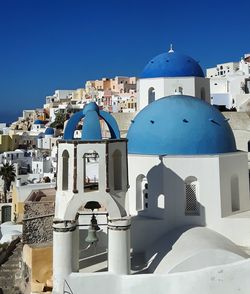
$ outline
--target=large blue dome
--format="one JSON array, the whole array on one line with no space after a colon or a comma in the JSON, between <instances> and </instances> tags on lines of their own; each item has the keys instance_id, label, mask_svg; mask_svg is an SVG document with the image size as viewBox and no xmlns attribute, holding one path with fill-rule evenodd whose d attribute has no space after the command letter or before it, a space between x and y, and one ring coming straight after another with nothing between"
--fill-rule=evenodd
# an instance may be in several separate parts
<instances>
[{"instance_id":1,"label":"large blue dome","mask_svg":"<svg viewBox=\"0 0 250 294\"><path fill-rule=\"evenodd\" d=\"M150 104L141 111L139 113L132 122L127 135L128 143L128 152L133 154L170 155L187 155L210 154L217 154L237 151L233 133L227 121L224 117L216 108L201 100L190 96L180 95L174 95L159 99Z\"/></svg>"},{"instance_id":2,"label":"large blue dome","mask_svg":"<svg viewBox=\"0 0 250 294\"><path fill-rule=\"evenodd\" d=\"M141 78L145 78L168 77L184 77L189 76L200 77L204 77L203 71L197 61L190 57L185 55L170 51L159 55L153 58L146 66L140 77Z\"/></svg>"}]
</instances>

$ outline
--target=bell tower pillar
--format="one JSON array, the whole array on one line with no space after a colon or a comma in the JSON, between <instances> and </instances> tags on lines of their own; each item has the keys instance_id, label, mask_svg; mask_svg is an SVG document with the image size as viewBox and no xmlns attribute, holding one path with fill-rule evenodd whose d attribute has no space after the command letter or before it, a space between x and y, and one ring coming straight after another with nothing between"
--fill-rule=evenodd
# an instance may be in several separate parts
<instances>
[{"instance_id":1,"label":"bell tower pillar","mask_svg":"<svg viewBox=\"0 0 250 294\"><path fill-rule=\"evenodd\" d=\"M108 223L108 271L117 274L123 274L127 275L130 274L130 235L131 217L124 217L120 219L110 219Z\"/></svg>"},{"instance_id":2,"label":"bell tower pillar","mask_svg":"<svg viewBox=\"0 0 250 294\"><path fill-rule=\"evenodd\" d=\"M70 273L78 271L79 262L78 261L78 248L76 248L76 244L78 247L77 238L78 233L77 231L78 229L76 221L55 221L53 225L53 294L59 294L63 293L63 289L65 280Z\"/></svg>"}]
</instances>

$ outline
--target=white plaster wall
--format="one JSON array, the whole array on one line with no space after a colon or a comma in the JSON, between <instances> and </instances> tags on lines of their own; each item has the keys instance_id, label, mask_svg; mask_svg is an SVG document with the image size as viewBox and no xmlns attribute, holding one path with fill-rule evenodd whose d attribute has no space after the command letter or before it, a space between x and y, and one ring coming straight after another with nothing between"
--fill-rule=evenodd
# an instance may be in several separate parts
<instances>
[{"instance_id":1,"label":"white plaster wall","mask_svg":"<svg viewBox=\"0 0 250 294\"><path fill-rule=\"evenodd\" d=\"M201 98L201 88L205 88L205 100L210 104L210 92L209 79L205 78L197 77L177 77L175 78L154 78L140 79L138 82L138 109L140 110L144 108L144 107L148 105L148 91L152 86L155 90L155 100L166 96L173 95L178 91L180 86L183 89L182 94L185 95L195 96L196 97Z\"/></svg>"},{"instance_id":2,"label":"white plaster wall","mask_svg":"<svg viewBox=\"0 0 250 294\"><path fill-rule=\"evenodd\" d=\"M129 177L130 187L128 192L129 206L129 211L131 215L137 215L138 217L134 219L132 230L133 234L132 243L136 248L136 250L143 250L147 241L140 243L141 240L147 240L147 236L144 234L146 226L150 232L150 242L153 243L159 238L174 229L186 226L206 226L222 234L227 230L226 236L238 244L243 244L246 240L243 236L249 231L250 219L245 219L238 228L231 226L230 221L225 222L223 216L234 215L231 208L231 176L235 174L239 175L239 195L241 204L241 208L237 213L250 209L248 174L246 153L237 152L228 154L195 156L166 156L162 158L162 164L158 156L132 155L128 155L129 169ZM185 191L184 180L190 176L196 177L198 181L198 195L197 199L200 204L200 215L185 215ZM136 179L138 175L144 175L148 180L148 208L141 211L136 212ZM164 209L158 206L158 197L164 197ZM140 230L140 241L137 237L136 231Z\"/></svg>"},{"instance_id":3,"label":"white plaster wall","mask_svg":"<svg viewBox=\"0 0 250 294\"><path fill-rule=\"evenodd\" d=\"M144 108L144 107L148 105L148 91L150 87L153 87L155 90L155 100L156 100L165 96L167 96L163 94L165 93L164 88L164 78L152 78L148 79L139 79L138 82L138 110L140 110Z\"/></svg>"},{"instance_id":4,"label":"white plaster wall","mask_svg":"<svg viewBox=\"0 0 250 294\"><path fill-rule=\"evenodd\" d=\"M154 293L161 294L174 294L178 293L187 294L201 293L206 294L219 294L223 293L232 294L238 293L249 294L250 285L250 281L249 277L250 273L250 259L245 260L226 265L211 267L200 270L187 272L168 274L160 274L122 275L115 275L108 273L93 273L89 274L73 273L66 279L71 289L68 289L66 285L65 290L70 290L75 294L82 293L84 290L84 294L103 293L132 294L150 294Z\"/></svg>"},{"instance_id":5,"label":"white plaster wall","mask_svg":"<svg viewBox=\"0 0 250 294\"><path fill-rule=\"evenodd\" d=\"M51 137L50 137L46 135L45 138L42 139L43 143L42 144L42 148L45 149L51 149Z\"/></svg>"},{"instance_id":6,"label":"white plaster wall","mask_svg":"<svg viewBox=\"0 0 250 294\"><path fill-rule=\"evenodd\" d=\"M129 155L129 176L130 188L128 192L130 205L129 210L132 215L136 215L136 179L138 175L142 174L148 178L149 194L149 208L141 213L143 215L158 218L164 217L170 223L174 222L176 226L186 225L192 223L204 224L208 218L214 218L215 214L220 215L220 197L219 166L217 156L188 156L184 157L178 156L167 156L163 157L163 165L158 156ZM185 216L185 194L184 181L188 176L193 176L197 178L199 183L199 200L201 208L201 216ZM157 206L157 197L162 194L165 196L165 209L162 209ZM206 214L203 208L201 207L206 207ZM211 182L215 183L211 186Z\"/></svg>"},{"instance_id":7,"label":"white plaster wall","mask_svg":"<svg viewBox=\"0 0 250 294\"><path fill-rule=\"evenodd\" d=\"M178 156L173 157L169 156L164 157L163 161L166 167L166 176L164 176L164 184L166 188L166 193L172 195L172 199L175 201L174 206L176 210L174 214L176 226L193 225L205 225L212 219L217 218L221 215L220 198L220 194L219 165L218 156L213 156L205 155L203 156L188 156L184 157ZM198 182L198 195L197 200L200 204L200 216L194 215L185 215L185 202L186 204L184 182L186 178L191 176L196 177ZM170 210L172 210L170 205Z\"/></svg>"},{"instance_id":8,"label":"white plaster wall","mask_svg":"<svg viewBox=\"0 0 250 294\"><path fill-rule=\"evenodd\" d=\"M190 95L193 96L194 96L202 99L201 94L202 88L204 88L205 92L205 96L203 100L204 100L209 103L211 103L210 86L210 82L208 78L196 77L194 78L195 86L195 93Z\"/></svg>"},{"instance_id":9,"label":"white plaster wall","mask_svg":"<svg viewBox=\"0 0 250 294\"><path fill-rule=\"evenodd\" d=\"M219 168L219 162L217 156L198 156L194 157L190 156L183 157L179 156L164 156L161 163L159 156L139 155L130 155L128 156L129 168L129 179L130 187L128 191L129 207L129 211L131 215L138 215L132 221L132 244L134 252L146 252L151 247L156 245L160 238L177 228L188 226L204 226L210 220L215 218L217 219L221 216L220 197ZM200 215L185 215L185 190L184 181L188 176L193 176L198 179L199 187L199 195L198 200L200 204ZM143 175L147 177L148 181L148 207L142 211L136 211L136 179L138 175ZM158 206L158 198L159 196L164 198L164 208ZM150 230L150 238L147 237ZM139 230L140 235L136 234Z\"/></svg>"},{"instance_id":10,"label":"white plaster wall","mask_svg":"<svg viewBox=\"0 0 250 294\"><path fill-rule=\"evenodd\" d=\"M77 191L73 191L73 181L74 159L74 144L60 143L58 150L58 175L57 179L58 187L56 195L56 210L55 217L62 219L74 219L79 208L87 202L90 201L97 201L102 204L108 210L110 217L116 217L118 218L126 214L124 209L125 203L125 191L120 191L116 193L109 191L107 184L106 165L106 141L101 142L78 144L77 147ZM99 175L98 190L84 191L84 166L83 157L85 153L89 153L91 151L96 151L99 155ZM62 191L62 153L66 148L69 153L69 187L68 191Z\"/></svg>"},{"instance_id":11,"label":"white plaster wall","mask_svg":"<svg viewBox=\"0 0 250 294\"><path fill-rule=\"evenodd\" d=\"M222 208L221 215L223 217L231 215L237 213L249 210L250 208L249 188L248 171L248 163L247 154L243 152L238 152L222 156L221 155L219 159L220 171L220 178L221 186L220 184L221 194L221 204ZM234 175L238 177L239 183L240 206L240 210L236 212L232 212L231 193L231 179Z\"/></svg>"},{"instance_id":12,"label":"white plaster wall","mask_svg":"<svg viewBox=\"0 0 250 294\"><path fill-rule=\"evenodd\" d=\"M226 93L228 92L227 83L227 79L224 77L217 77L215 78L211 78L210 81L210 87L211 95L213 95L215 93Z\"/></svg>"}]
</instances>

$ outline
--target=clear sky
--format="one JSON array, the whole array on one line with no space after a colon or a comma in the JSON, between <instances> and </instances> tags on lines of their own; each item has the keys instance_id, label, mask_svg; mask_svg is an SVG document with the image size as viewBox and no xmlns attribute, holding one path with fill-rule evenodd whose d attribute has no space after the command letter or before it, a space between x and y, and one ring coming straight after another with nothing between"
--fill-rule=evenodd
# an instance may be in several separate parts
<instances>
[{"instance_id":1,"label":"clear sky","mask_svg":"<svg viewBox=\"0 0 250 294\"><path fill-rule=\"evenodd\" d=\"M169 44L172 43L176 51L187 54L199 61L203 68L214 66L218 63L230 61L238 61L244 53L250 52L250 28L249 1L245 0L231 1L218 0L202 1L135 0L131 1L105 0L88 1L82 0L0 0L0 99L1 103L0 116L7 113L15 114L22 109L30 109L42 106L45 100L45 96L52 94L57 89L75 89L84 86L86 80L121 75L138 76L150 58L169 49Z\"/></svg>"}]
</instances>

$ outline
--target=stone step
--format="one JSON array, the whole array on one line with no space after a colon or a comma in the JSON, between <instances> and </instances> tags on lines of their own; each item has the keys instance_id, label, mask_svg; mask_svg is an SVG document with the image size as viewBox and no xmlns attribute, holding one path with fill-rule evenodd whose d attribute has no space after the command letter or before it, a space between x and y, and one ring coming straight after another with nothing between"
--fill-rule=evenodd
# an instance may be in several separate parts
<instances>
[{"instance_id":1,"label":"stone step","mask_svg":"<svg viewBox=\"0 0 250 294\"><path fill-rule=\"evenodd\" d=\"M15 257L11 256L13 257L11 257L2 265L7 264L11 264L15 263L18 264L20 260L19 258Z\"/></svg>"},{"instance_id":2,"label":"stone step","mask_svg":"<svg viewBox=\"0 0 250 294\"><path fill-rule=\"evenodd\" d=\"M0 277L0 286L2 286L4 284L11 285L11 284L15 279L11 277Z\"/></svg>"},{"instance_id":3,"label":"stone step","mask_svg":"<svg viewBox=\"0 0 250 294\"><path fill-rule=\"evenodd\" d=\"M5 275L15 276L16 269L10 268L12 269L8 268L4 268L6 269L2 269L0 275L1 276L7 276Z\"/></svg>"},{"instance_id":4,"label":"stone step","mask_svg":"<svg viewBox=\"0 0 250 294\"><path fill-rule=\"evenodd\" d=\"M21 291L13 288L14 289L3 289L3 294L21 294Z\"/></svg>"},{"instance_id":5,"label":"stone step","mask_svg":"<svg viewBox=\"0 0 250 294\"><path fill-rule=\"evenodd\" d=\"M2 265L1 269L0 267L0 272L6 272L6 270L9 270L16 271L20 269L19 264L4 264L6 265Z\"/></svg>"},{"instance_id":6,"label":"stone step","mask_svg":"<svg viewBox=\"0 0 250 294\"><path fill-rule=\"evenodd\" d=\"M5 262L7 263L5 263L1 266L5 265L9 264L10 265L14 265L12 264L20 265L18 264L22 261L18 259L10 259Z\"/></svg>"},{"instance_id":7,"label":"stone step","mask_svg":"<svg viewBox=\"0 0 250 294\"><path fill-rule=\"evenodd\" d=\"M3 278L5 279L0 280L0 286L3 285L5 285L6 283L7 286L14 285L15 281L15 276L11 276L7 277Z\"/></svg>"}]
</instances>

